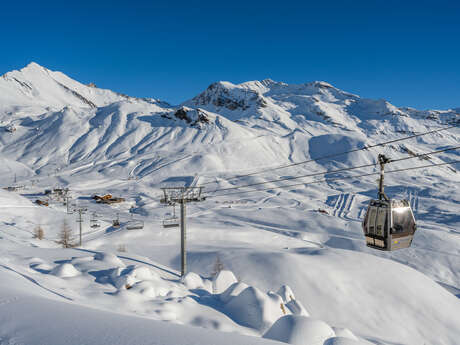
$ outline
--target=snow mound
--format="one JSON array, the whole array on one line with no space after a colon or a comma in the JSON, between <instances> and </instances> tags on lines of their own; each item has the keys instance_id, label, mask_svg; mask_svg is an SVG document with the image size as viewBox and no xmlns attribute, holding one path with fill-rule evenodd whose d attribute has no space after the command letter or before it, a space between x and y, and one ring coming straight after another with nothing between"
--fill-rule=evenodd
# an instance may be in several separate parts
<instances>
[{"instance_id":1,"label":"snow mound","mask_svg":"<svg viewBox=\"0 0 460 345\"><path fill-rule=\"evenodd\" d=\"M233 297L237 296L248 287L248 285L242 282L238 282L234 283L218 297L224 303L226 303L230 301Z\"/></svg>"},{"instance_id":2,"label":"snow mound","mask_svg":"<svg viewBox=\"0 0 460 345\"><path fill-rule=\"evenodd\" d=\"M356 340L351 339L346 337L335 337L327 339L324 343L324 345L365 345L363 342Z\"/></svg>"},{"instance_id":3,"label":"snow mound","mask_svg":"<svg viewBox=\"0 0 460 345\"><path fill-rule=\"evenodd\" d=\"M295 297L293 292L291 288L287 285L282 285L278 291L277 294L280 295L283 300L284 303L287 303L292 300L295 300Z\"/></svg>"},{"instance_id":4,"label":"snow mound","mask_svg":"<svg viewBox=\"0 0 460 345\"><path fill-rule=\"evenodd\" d=\"M95 254L94 257L95 260L103 261L105 263L112 266L113 267L125 267L125 265L115 254L109 253L100 252Z\"/></svg>"},{"instance_id":5,"label":"snow mound","mask_svg":"<svg viewBox=\"0 0 460 345\"><path fill-rule=\"evenodd\" d=\"M326 340L335 336L334 330L327 324L323 321L303 316L295 315L286 315L275 322L271 328L262 336L264 338L281 341L291 344L302 345L324 345Z\"/></svg>"},{"instance_id":6,"label":"snow mound","mask_svg":"<svg viewBox=\"0 0 460 345\"><path fill-rule=\"evenodd\" d=\"M269 327L279 318L284 315L283 308L284 307L282 299L279 295L270 292L266 294L254 287L250 286L243 291L238 295L232 298L224 307L227 314L236 322L242 325L253 328L260 331L264 331Z\"/></svg>"},{"instance_id":7,"label":"snow mound","mask_svg":"<svg viewBox=\"0 0 460 345\"><path fill-rule=\"evenodd\" d=\"M292 300L285 304L291 313L295 315L310 316L310 315L303 305L299 301L295 300Z\"/></svg>"},{"instance_id":8,"label":"snow mound","mask_svg":"<svg viewBox=\"0 0 460 345\"><path fill-rule=\"evenodd\" d=\"M82 257L73 257L72 260L72 264L76 265L84 263L88 263L93 261L95 259L94 256L86 256Z\"/></svg>"},{"instance_id":9,"label":"snow mound","mask_svg":"<svg viewBox=\"0 0 460 345\"><path fill-rule=\"evenodd\" d=\"M162 297L166 296L171 293L171 289L163 282L156 282L154 283L150 281L140 281L133 284L129 291L132 292L137 293L141 295L146 298L153 299L158 297Z\"/></svg>"},{"instance_id":10,"label":"snow mound","mask_svg":"<svg viewBox=\"0 0 460 345\"><path fill-rule=\"evenodd\" d=\"M223 292L227 289L233 284L237 282L237 280L233 272L227 270L223 270L218 273L217 273L213 279L213 291L215 294L219 294Z\"/></svg>"},{"instance_id":11,"label":"snow mound","mask_svg":"<svg viewBox=\"0 0 460 345\"><path fill-rule=\"evenodd\" d=\"M110 275L113 283L117 289L126 288L128 289L138 282L143 281L161 281L160 276L155 272L144 266L131 265L123 269L119 267L112 270Z\"/></svg>"},{"instance_id":12,"label":"snow mound","mask_svg":"<svg viewBox=\"0 0 460 345\"><path fill-rule=\"evenodd\" d=\"M42 259L38 257L31 257L27 260L29 260L29 265L32 266L44 263L46 262Z\"/></svg>"},{"instance_id":13,"label":"snow mound","mask_svg":"<svg viewBox=\"0 0 460 345\"><path fill-rule=\"evenodd\" d=\"M201 277L197 274L193 272L190 272L186 274L182 279L183 284L189 289L195 289L204 287L203 281Z\"/></svg>"},{"instance_id":14,"label":"snow mound","mask_svg":"<svg viewBox=\"0 0 460 345\"><path fill-rule=\"evenodd\" d=\"M55 267L50 273L54 275L62 278L67 277L74 277L80 274L80 270L79 272L72 264L68 263L64 263Z\"/></svg>"},{"instance_id":15,"label":"snow mound","mask_svg":"<svg viewBox=\"0 0 460 345\"><path fill-rule=\"evenodd\" d=\"M53 270L54 269L53 266L50 265L46 263L40 263L38 264L32 264L31 266L34 270L38 271L49 272Z\"/></svg>"},{"instance_id":16,"label":"snow mound","mask_svg":"<svg viewBox=\"0 0 460 345\"><path fill-rule=\"evenodd\" d=\"M337 337L341 337L346 338L353 340L358 340L358 339L351 330L350 330L346 328L336 327L332 327Z\"/></svg>"}]
</instances>

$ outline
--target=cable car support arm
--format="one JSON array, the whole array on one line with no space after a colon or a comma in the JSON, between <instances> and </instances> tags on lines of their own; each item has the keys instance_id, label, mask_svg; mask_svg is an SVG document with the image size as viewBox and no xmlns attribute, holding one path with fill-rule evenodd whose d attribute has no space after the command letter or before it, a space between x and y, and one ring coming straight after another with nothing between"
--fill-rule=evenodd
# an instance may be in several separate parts
<instances>
[{"instance_id":1,"label":"cable car support arm","mask_svg":"<svg viewBox=\"0 0 460 345\"><path fill-rule=\"evenodd\" d=\"M390 159L385 156L386 155L380 154L379 153L378 158L380 169L379 189L378 195L380 201L381 200L389 201L389 199L384 192L384 170L385 164L390 162Z\"/></svg>"}]
</instances>

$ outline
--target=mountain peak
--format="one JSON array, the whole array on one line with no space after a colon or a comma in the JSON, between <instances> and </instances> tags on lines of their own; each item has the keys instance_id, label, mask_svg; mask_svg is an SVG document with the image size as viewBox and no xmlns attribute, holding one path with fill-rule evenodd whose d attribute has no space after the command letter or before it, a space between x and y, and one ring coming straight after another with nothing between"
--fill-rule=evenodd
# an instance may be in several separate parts
<instances>
[{"instance_id":1,"label":"mountain peak","mask_svg":"<svg viewBox=\"0 0 460 345\"><path fill-rule=\"evenodd\" d=\"M267 78L263 80L262 79L261 84L263 84L265 86L269 86L275 84L276 84L276 82L270 78Z\"/></svg>"},{"instance_id":2,"label":"mountain peak","mask_svg":"<svg viewBox=\"0 0 460 345\"><path fill-rule=\"evenodd\" d=\"M83 84L58 71L52 71L33 61L19 70L14 70L3 75L0 81L0 105L5 109L10 107L25 106L52 107L56 109L60 109L66 106L85 107L89 107L93 108L106 105L115 102L128 99L127 97L111 91L97 88L94 84L89 86Z\"/></svg>"},{"instance_id":3,"label":"mountain peak","mask_svg":"<svg viewBox=\"0 0 460 345\"><path fill-rule=\"evenodd\" d=\"M44 67L33 61L31 61L31 62L21 69L21 71L41 71L49 71L48 69Z\"/></svg>"},{"instance_id":4,"label":"mountain peak","mask_svg":"<svg viewBox=\"0 0 460 345\"><path fill-rule=\"evenodd\" d=\"M311 86L319 88L335 88L334 86L329 83L328 83L324 81L314 81L306 84L307 86Z\"/></svg>"}]
</instances>

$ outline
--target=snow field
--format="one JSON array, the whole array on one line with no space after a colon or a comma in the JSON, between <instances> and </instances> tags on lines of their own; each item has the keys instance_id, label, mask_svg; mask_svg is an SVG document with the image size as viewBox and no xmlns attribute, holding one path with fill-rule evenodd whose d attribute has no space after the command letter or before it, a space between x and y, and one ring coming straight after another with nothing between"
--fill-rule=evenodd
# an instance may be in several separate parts
<instances>
[{"instance_id":1,"label":"snow field","mask_svg":"<svg viewBox=\"0 0 460 345\"><path fill-rule=\"evenodd\" d=\"M293 343L332 345L368 344L391 345L456 345L460 337L458 292L460 288L459 185L458 164L397 174L386 173L386 192L393 197L409 199L419 226L411 249L392 253L375 252L364 246L360 222L369 199L376 196L375 176L302 185L316 180L309 178L260 185L264 188L293 184L298 185L254 193L217 196L215 190L373 163L380 152L395 158L457 145L460 139L457 129L298 166L232 180L232 176L337 153L430 130L458 120L455 110L427 111L396 107L383 100L365 100L322 82L294 85L265 80L236 85L226 82L215 83L198 96L178 107L150 99L137 99L81 84L63 75L32 64L22 70L8 73L0 80L0 130L14 124L16 132L0 132L0 171L5 188L15 182L26 187L18 192L0 191L0 344L83 344L87 343L114 344L273 343L268 338ZM207 183L205 202L187 205L188 274L181 280L177 272L180 262L178 229L162 229L161 220L172 210L159 204L161 186L186 185ZM62 186L69 187L77 204L90 210L83 218L83 248L61 249L57 243L64 219L77 237L76 215L68 215L62 202L50 200L50 207L35 206L34 201L45 197L42 190ZM388 166L389 170L459 159L458 150L424 159L409 160ZM108 193L126 198L126 203L108 206L96 204L89 196ZM144 230L126 231L126 225L130 218L145 220ZM88 228L89 213L100 213L101 228ZM32 237L38 224L44 229L45 237L42 241ZM121 228L110 226L119 213ZM348 175L374 172L378 169L368 168ZM218 257L222 265L219 275L214 275Z\"/></svg>"}]
</instances>

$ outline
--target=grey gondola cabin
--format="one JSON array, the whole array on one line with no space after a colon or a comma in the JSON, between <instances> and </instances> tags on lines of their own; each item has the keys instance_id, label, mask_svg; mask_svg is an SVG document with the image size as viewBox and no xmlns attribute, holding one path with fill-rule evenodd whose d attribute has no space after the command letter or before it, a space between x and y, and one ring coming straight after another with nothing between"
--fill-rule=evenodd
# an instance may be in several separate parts
<instances>
[{"instance_id":1,"label":"grey gondola cabin","mask_svg":"<svg viewBox=\"0 0 460 345\"><path fill-rule=\"evenodd\" d=\"M394 200L388 198L384 192L384 165L392 161L383 155L378 156L381 170L380 175L378 199L371 200L362 224L364 234L367 246L376 249L391 251L410 247L416 230L416 222L408 200Z\"/></svg>"},{"instance_id":2,"label":"grey gondola cabin","mask_svg":"<svg viewBox=\"0 0 460 345\"><path fill-rule=\"evenodd\" d=\"M411 209L407 200L371 200L365 217L363 223L363 228L366 241L366 245L372 248L390 251L410 247L416 228L415 220Z\"/></svg>"}]
</instances>

